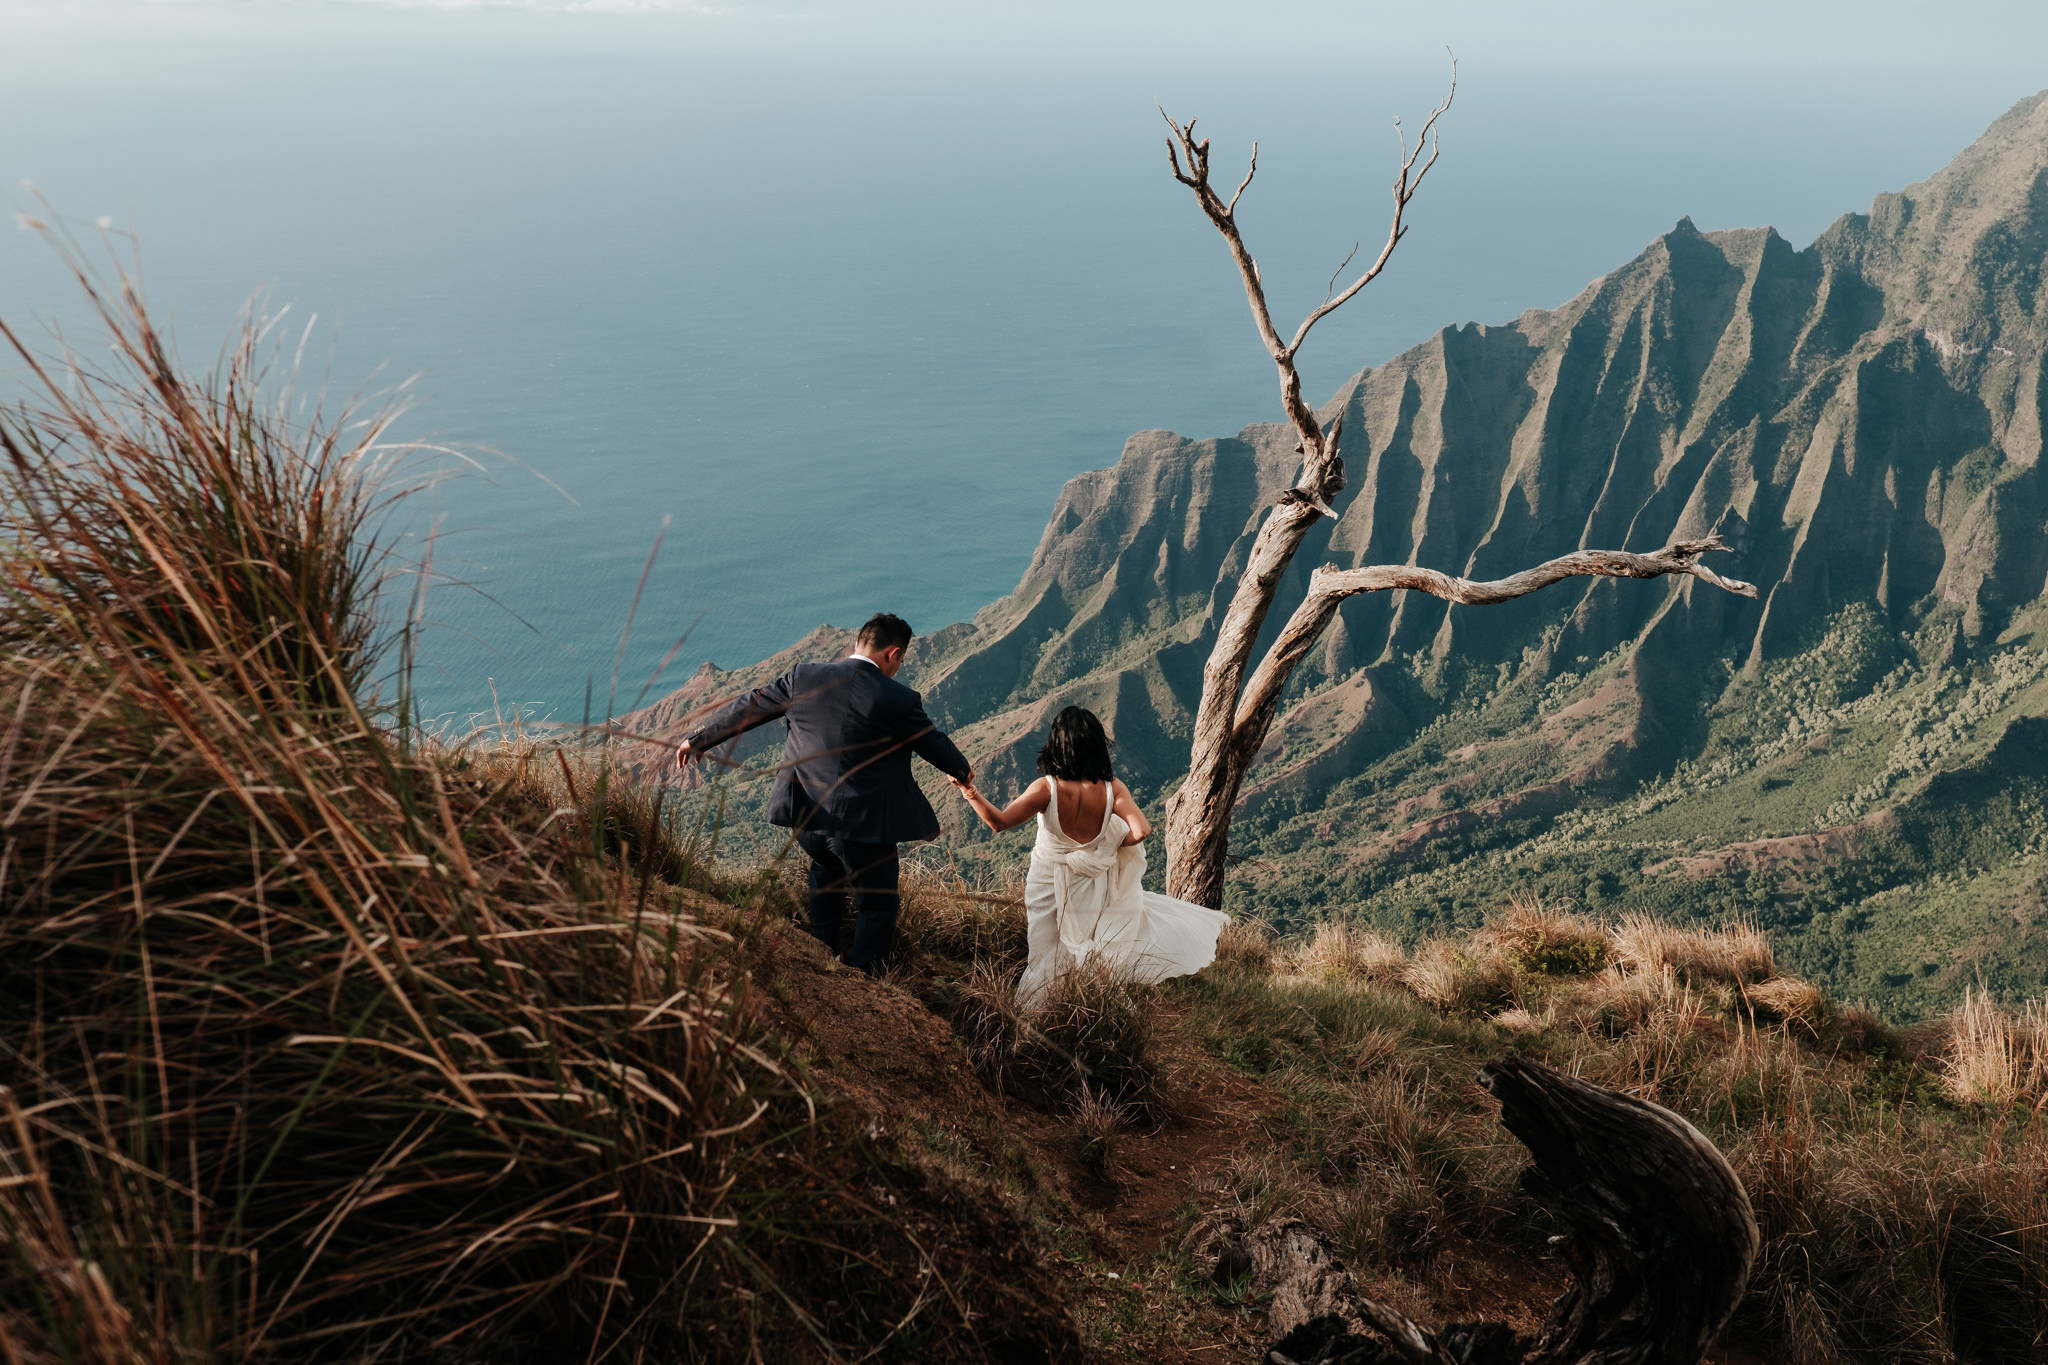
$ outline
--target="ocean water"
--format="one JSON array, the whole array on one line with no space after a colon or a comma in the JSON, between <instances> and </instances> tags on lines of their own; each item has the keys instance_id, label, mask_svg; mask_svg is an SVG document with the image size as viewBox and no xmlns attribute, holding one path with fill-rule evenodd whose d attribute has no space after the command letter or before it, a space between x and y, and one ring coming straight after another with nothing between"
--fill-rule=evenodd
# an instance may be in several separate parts
<instances>
[{"instance_id":1,"label":"ocean water","mask_svg":"<svg viewBox=\"0 0 2048 1365\"><path fill-rule=\"evenodd\" d=\"M1293 26L1244 26L1251 7L1150 11L1119 24L1077 7L1000 25L941 7L613 15L483 6L0 5L0 179L17 209L133 229L150 298L191 360L208 359L254 293L315 326L302 387L370 399L408 380L401 434L465 452L391 530L402 556L433 558L418 685L426 712L457 722L500 703L563 719L625 707L708 658L729 666L763 656L816 625L893 609L924 630L963 618L1016 584L1063 480L1114 461L1126 435L1150 427L1211 436L1279 417L1274 381L1220 242L1166 171L1158 105L1203 119L1223 179L1259 140L1261 170L1240 214L1286 329L1313 303L1354 241L1368 257L1384 234L1397 114L1415 129L1446 83L1452 40L1462 80L1437 165L1388 274L1316 334L1303 357L1313 397L1446 325L1557 305L1688 213L1704 229L1771 223L1800 245L1840 214L1935 170L2011 104L2047 81L2048 23L2029 6L1831 7L1775 44L1768 9L1730 8L1728 26L1666 30L1622 7L1559 6L1555 25L1508 27L1481 5L1362 30L1357 7L1306 7ZM0 317L82 336L75 302L47 246L30 232L0 233ZM629 640L621 635L649 554L655 555Z\"/></svg>"}]
</instances>

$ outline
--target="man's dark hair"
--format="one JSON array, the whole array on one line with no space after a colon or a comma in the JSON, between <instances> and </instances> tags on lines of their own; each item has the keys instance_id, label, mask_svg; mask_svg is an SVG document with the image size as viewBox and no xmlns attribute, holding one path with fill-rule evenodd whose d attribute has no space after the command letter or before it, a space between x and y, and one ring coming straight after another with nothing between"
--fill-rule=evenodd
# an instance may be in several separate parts
<instances>
[{"instance_id":1,"label":"man's dark hair","mask_svg":"<svg viewBox=\"0 0 2048 1365\"><path fill-rule=\"evenodd\" d=\"M874 615L861 627L856 641L861 649L878 651L899 647L907 647L914 634L909 624L894 614L883 612Z\"/></svg>"},{"instance_id":2,"label":"man's dark hair","mask_svg":"<svg viewBox=\"0 0 2048 1365\"><path fill-rule=\"evenodd\" d=\"M1039 773L1071 781L1110 781L1113 777L1111 758L1112 743L1098 717L1084 707L1067 706L1054 718L1046 744L1037 757L1036 766Z\"/></svg>"}]
</instances>

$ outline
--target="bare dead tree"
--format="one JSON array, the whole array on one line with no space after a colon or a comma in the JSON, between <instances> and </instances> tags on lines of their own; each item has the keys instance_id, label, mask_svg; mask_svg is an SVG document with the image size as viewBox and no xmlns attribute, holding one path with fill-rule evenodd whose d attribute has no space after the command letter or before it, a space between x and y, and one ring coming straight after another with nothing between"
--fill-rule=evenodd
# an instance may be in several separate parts
<instances>
[{"instance_id":1,"label":"bare dead tree","mask_svg":"<svg viewBox=\"0 0 2048 1365\"><path fill-rule=\"evenodd\" d=\"M1296 357L1314 325L1360 293L1381 273L1409 228L1404 213L1440 154L1437 125L1456 95L1455 60L1450 87L1411 145L1402 133L1389 230L1376 258L1340 291L1335 286L1352 257L1339 267L1324 298L1285 341L1273 323L1257 262L1246 247L1233 213L1257 171L1256 143L1244 178L1226 201L1210 183L1210 140L1195 138L1195 119L1182 125L1167 114L1169 165L1176 180L1192 189L1205 216L1224 238L1243 281L1255 325L1278 370L1283 408L1296 431L1303 464L1295 483L1281 493L1259 530L1205 667L1188 776L1167 803L1165 830L1168 894L1216 908L1221 904L1230 819L1246 772L1265 739L1289 676L1328 623L1342 598L1361 592L1410 589L1473 605L1507 601L1571 576L1655 577L1680 573L1753 598L1754 586L1714 575L1695 562L1701 553L1722 547L1717 537L1674 543L1648 556L1601 550L1579 551L1493 583L1475 583L1411 565L1316 571L1309 594L1245 684L1257 639L1288 566L1318 517L1337 517L1331 505L1346 484L1339 450L1341 416L1326 429L1303 398Z\"/></svg>"}]
</instances>

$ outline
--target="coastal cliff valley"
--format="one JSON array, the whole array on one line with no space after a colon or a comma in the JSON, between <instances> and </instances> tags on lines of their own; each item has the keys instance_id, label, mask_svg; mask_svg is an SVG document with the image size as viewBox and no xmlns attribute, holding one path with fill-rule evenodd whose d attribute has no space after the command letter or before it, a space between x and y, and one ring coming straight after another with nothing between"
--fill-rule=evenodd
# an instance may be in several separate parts
<instances>
[{"instance_id":1,"label":"coastal cliff valley","mask_svg":"<svg viewBox=\"0 0 2048 1365\"><path fill-rule=\"evenodd\" d=\"M1717 531L1729 547L1711 567L1760 586L1751 602L1684 580L1571 580L1501 607L1460 607L1402 591L1351 598L1301 671L1238 807L1226 904L1292 934L1329 920L1415 937L1474 926L1509 895L1534 895L1596 914L1756 922L1801 972L1907 1019L1949 1006L1972 984L2021 993L2048 981L2042 854L2048 846L2048 496L2042 469L2048 326L2048 93L2022 101L1937 174L1841 219L1801 250L1767 227L1702 233L1686 219L1559 309L1445 330L1345 383L1321 411L1342 419L1349 488L1298 556L1266 631L1275 631L1317 565L1413 564L1489 579L1583 547L1643 550ZM1094 708L1115 733L1121 772L1142 800L1157 802L1184 769L1203 663L1259 519L1298 468L1291 429L1265 423L1210 440L1151 430L1130 437L1116 465L1070 480L1016 589L972 618L918 638L905 674L999 793L1023 783L1049 716L1071 702ZM665 740L692 709L847 645L846 631L825 627L759 665L701 673L619 728ZM922 856L974 875L996 875L1022 857L951 803L948 835ZM629 743L624 760L643 780L659 779L660 747ZM764 783L731 782L729 815L744 818Z\"/></svg>"}]
</instances>

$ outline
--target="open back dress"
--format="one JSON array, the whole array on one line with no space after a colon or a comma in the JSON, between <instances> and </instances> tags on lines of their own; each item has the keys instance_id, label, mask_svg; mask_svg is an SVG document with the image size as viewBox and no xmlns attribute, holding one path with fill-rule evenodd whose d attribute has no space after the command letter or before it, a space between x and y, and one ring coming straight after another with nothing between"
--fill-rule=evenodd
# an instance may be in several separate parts
<instances>
[{"instance_id":1,"label":"open back dress","mask_svg":"<svg viewBox=\"0 0 2048 1365\"><path fill-rule=\"evenodd\" d=\"M1061 825L1058 806L1059 781L1047 777L1051 791L1046 810L1040 813L1026 884L1028 962L1018 988L1018 1003L1027 1010L1041 1006L1060 974L1089 963L1101 964L1135 981L1152 982L1198 971L1213 962L1218 937L1229 920L1224 913L1144 890L1142 884L1147 864L1144 844L1122 847L1130 827L1114 810L1114 790L1107 782L1101 830L1085 844L1068 836Z\"/></svg>"}]
</instances>

